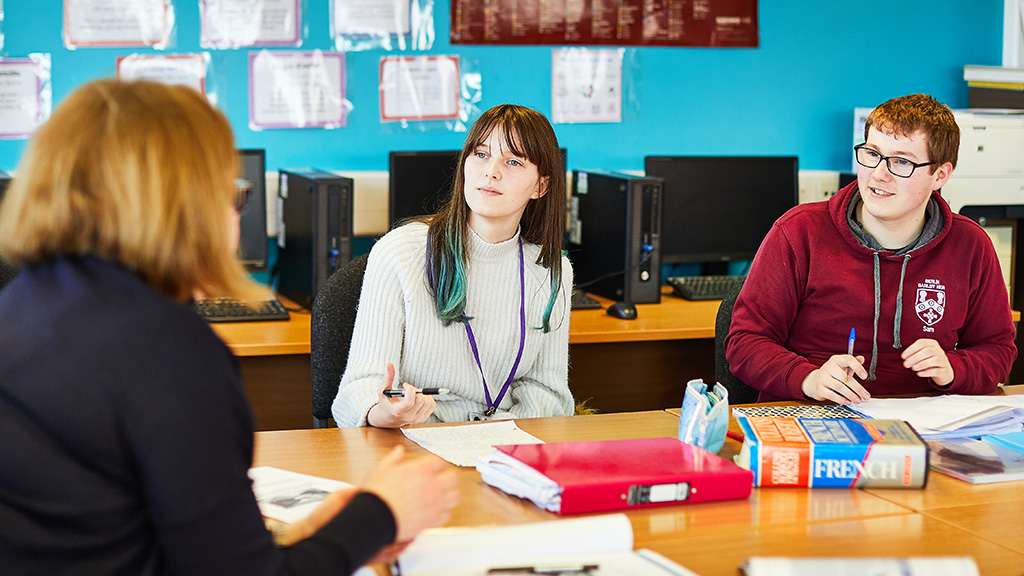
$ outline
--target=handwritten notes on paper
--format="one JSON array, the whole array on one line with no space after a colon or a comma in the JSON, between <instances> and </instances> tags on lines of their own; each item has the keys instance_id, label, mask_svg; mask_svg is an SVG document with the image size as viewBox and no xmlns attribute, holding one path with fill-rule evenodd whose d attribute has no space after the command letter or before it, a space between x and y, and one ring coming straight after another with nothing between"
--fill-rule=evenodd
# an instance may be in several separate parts
<instances>
[{"instance_id":1,"label":"handwritten notes on paper","mask_svg":"<svg viewBox=\"0 0 1024 576\"><path fill-rule=\"evenodd\" d=\"M490 452L493 446L511 444L541 444L543 441L519 429L513 420L411 428L401 428L405 436L425 449L458 466L475 467L478 458Z\"/></svg>"}]
</instances>

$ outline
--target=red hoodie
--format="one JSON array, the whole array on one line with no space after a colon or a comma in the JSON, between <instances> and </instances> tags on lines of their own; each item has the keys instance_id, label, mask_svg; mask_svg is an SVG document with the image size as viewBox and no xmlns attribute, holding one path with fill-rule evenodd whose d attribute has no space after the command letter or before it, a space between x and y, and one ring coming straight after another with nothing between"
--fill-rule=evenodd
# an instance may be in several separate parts
<instances>
[{"instance_id":1,"label":"red hoodie","mask_svg":"<svg viewBox=\"0 0 1024 576\"><path fill-rule=\"evenodd\" d=\"M846 353L851 327L856 329L855 355L865 355L865 368L876 377L861 383L873 395L909 394L933 390L963 394L986 394L1006 378L1017 353L1008 297L992 242L978 224L953 212L938 194L933 195L931 218L941 217L941 230L934 230L932 240L903 254L864 246L853 233L847 220L848 206L857 189L856 181L827 201L800 205L783 215L768 233L758 251L735 306L725 348L732 374L760 391L759 401L804 398L801 386L806 376L833 355ZM947 353L955 377L950 386L943 388L903 367L902 348L921 338L935 339Z\"/></svg>"}]
</instances>

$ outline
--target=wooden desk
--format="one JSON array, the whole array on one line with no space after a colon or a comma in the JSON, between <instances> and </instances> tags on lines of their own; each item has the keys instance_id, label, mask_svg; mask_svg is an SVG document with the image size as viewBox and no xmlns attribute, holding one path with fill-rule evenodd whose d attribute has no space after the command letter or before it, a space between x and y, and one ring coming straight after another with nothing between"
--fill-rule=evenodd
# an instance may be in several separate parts
<instances>
[{"instance_id":1,"label":"wooden desk","mask_svg":"<svg viewBox=\"0 0 1024 576\"><path fill-rule=\"evenodd\" d=\"M661 304L638 304L638 319L631 321L612 318L602 310L573 311L570 322L570 387L578 400L591 398L591 405L604 412L648 410L681 404L684 382L694 378L714 379L714 323L720 301L691 302L671 296L667 288ZM246 387L260 430L308 428L312 425L311 408L312 404L310 355L310 313L293 311L288 322L211 323L216 333L227 343L239 359ZM281 298L287 306L297 308L291 301ZM599 298L606 306L611 301Z\"/></svg>"},{"instance_id":2,"label":"wooden desk","mask_svg":"<svg viewBox=\"0 0 1024 576\"><path fill-rule=\"evenodd\" d=\"M312 379L310 357L310 331L311 317L308 311L291 311L289 321L258 322L210 323L211 327L232 350L239 361L245 387L260 430L307 428L312 427ZM298 310L299 306L286 298L278 296L288 309Z\"/></svg>"},{"instance_id":3,"label":"wooden desk","mask_svg":"<svg viewBox=\"0 0 1024 576\"><path fill-rule=\"evenodd\" d=\"M697 378L715 382L714 326L720 301L687 301L671 295L671 288L665 287L660 304L639 304L637 320L618 320L597 309L573 311L570 322L570 387L577 401L591 399L590 405L602 412L620 412L648 410L680 405L686 381ZM310 313L293 311L288 322L251 322L210 324L239 359L246 387L260 430L310 428L311 421ZM298 308L293 302L281 297L288 307ZM597 297L607 307L608 299ZM1015 321L1020 318L1019 312L1014 312Z\"/></svg>"},{"instance_id":4,"label":"wooden desk","mask_svg":"<svg viewBox=\"0 0 1024 576\"><path fill-rule=\"evenodd\" d=\"M936 472L929 475L929 486L927 491L867 490L877 496L963 530L980 536L1016 551L1024 553L1024 535L1006 529L1007 526L1020 526L1024 513L1024 481L973 485ZM1011 385L1000 388L1003 394L1024 394L1024 385ZM1020 570L1024 574L1024 565Z\"/></svg>"},{"instance_id":5,"label":"wooden desk","mask_svg":"<svg viewBox=\"0 0 1024 576\"><path fill-rule=\"evenodd\" d=\"M715 321L721 300L689 301L673 296L670 288L664 287L660 304L636 304L637 316L636 320L622 320L608 316L603 309L575 310L571 313L570 344L584 344L614 342L641 342L663 340L696 339L714 338ZM612 301L596 295L597 300L607 307Z\"/></svg>"},{"instance_id":6,"label":"wooden desk","mask_svg":"<svg viewBox=\"0 0 1024 576\"><path fill-rule=\"evenodd\" d=\"M577 401L591 398L591 405L601 411L608 412L648 410L681 405L685 383L690 379L701 378L708 382L714 382L714 327L720 301L688 301L671 295L671 288L665 287L659 304L638 304L636 320L621 320L609 316L601 309L572 311L570 325L570 387ZM608 299L596 297L605 307L612 302Z\"/></svg>"},{"instance_id":7,"label":"wooden desk","mask_svg":"<svg viewBox=\"0 0 1024 576\"><path fill-rule=\"evenodd\" d=\"M1024 537L1020 522L996 509L975 508L952 521L915 510L869 491L833 489L756 489L748 500L642 509L626 512L632 522L636 548L651 548L706 576L737 574L737 566L751 555L788 555L901 556L912 555L965 554L975 557L983 575L1019 575L1024 563L1024 552L1019 545ZM398 431L367 428L261 432L256 434L255 465L265 465L357 483L380 457L395 444L402 444L413 456L426 453ZM665 410L585 416L516 420L522 429L546 441L676 436L678 418ZM458 468L462 498L448 526L474 526L544 521L559 518L521 499L506 494L483 483L474 469ZM1016 508L1024 501L1024 482L1003 485ZM721 453L726 457L738 451L740 444L730 439ZM984 532L983 528L1005 521L1000 534ZM922 491L909 491L933 497L934 483ZM976 487L964 484L968 493Z\"/></svg>"}]
</instances>

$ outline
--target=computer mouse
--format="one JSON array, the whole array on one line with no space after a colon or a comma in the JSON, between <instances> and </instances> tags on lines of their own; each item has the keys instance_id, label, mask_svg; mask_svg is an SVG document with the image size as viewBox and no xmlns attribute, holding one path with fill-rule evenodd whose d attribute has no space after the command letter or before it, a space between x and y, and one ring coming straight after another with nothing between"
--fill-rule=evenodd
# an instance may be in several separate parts
<instances>
[{"instance_id":1,"label":"computer mouse","mask_svg":"<svg viewBox=\"0 0 1024 576\"><path fill-rule=\"evenodd\" d=\"M629 320L636 319L637 315L636 307L632 303L626 302L617 302L607 307L606 312L608 315L616 318Z\"/></svg>"}]
</instances>

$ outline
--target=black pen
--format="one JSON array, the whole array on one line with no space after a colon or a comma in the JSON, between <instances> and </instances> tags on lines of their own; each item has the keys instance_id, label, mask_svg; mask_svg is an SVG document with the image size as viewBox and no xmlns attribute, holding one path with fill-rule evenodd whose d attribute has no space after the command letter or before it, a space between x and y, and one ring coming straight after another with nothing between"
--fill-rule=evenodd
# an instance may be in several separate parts
<instances>
[{"instance_id":1,"label":"black pen","mask_svg":"<svg viewBox=\"0 0 1024 576\"><path fill-rule=\"evenodd\" d=\"M417 391L417 393L427 395L442 395L449 394L450 390L446 388L424 388ZM404 390L398 389L389 389L384 391L384 395L388 397L400 397L404 395Z\"/></svg>"},{"instance_id":2,"label":"black pen","mask_svg":"<svg viewBox=\"0 0 1024 576\"><path fill-rule=\"evenodd\" d=\"M488 570L487 575L514 574L530 574L553 575L576 574L587 574L598 569L599 565L593 564L584 565L577 564L573 565L526 566L492 568Z\"/></svg>"}]
</instances>

